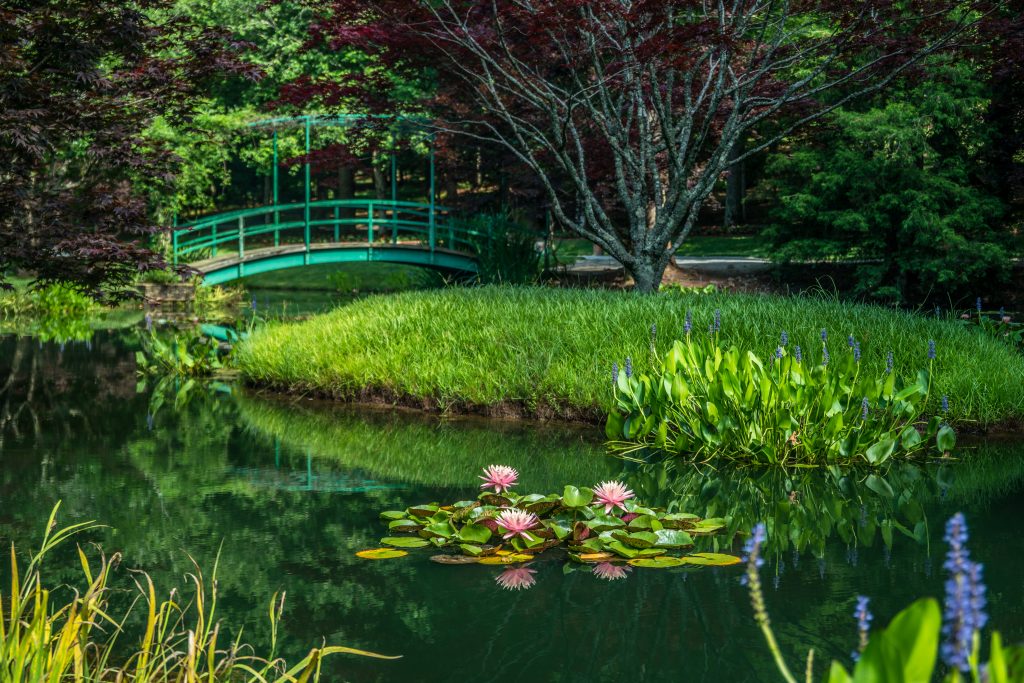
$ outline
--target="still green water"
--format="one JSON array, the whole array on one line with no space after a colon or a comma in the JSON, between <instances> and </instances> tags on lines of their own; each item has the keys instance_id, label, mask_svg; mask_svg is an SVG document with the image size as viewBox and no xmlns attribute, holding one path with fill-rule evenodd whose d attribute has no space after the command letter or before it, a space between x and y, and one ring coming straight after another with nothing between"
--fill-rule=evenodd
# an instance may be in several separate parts
<instances>
[{"instance_id":1,"label":"still green water","mask_svg":"<svg viewBox=\"0 0 1024 683\"><path fill-rule=\"evenodd\" d=\"M730 516L730 531L743 531L762 518L770 524L769 560L764 569L768 604L783 648L795 669L812 646L819 660L848 659L856 638L852 612L856 594L869 595L878 624L921 595L942 595L943 521L958 509L969 516L972 554L986 565L993 622L1011 642L1024 640L1024 538L1018 526L1024 514L1024 446L992 443L975 448L972 466L897 466L883 473L720 471L684 465L626 463L606 457L594 429L436 418L260 397L224 385L153 396L151 388L136 386L133 331L124 331L61 347L26 338L0 338L0 545L14 541L25 550L36 540L54 502L63 501L62 522L97 519L110 527L91 536L107 552L123 553L122 568L146 569L164 592L184 586L191 555L209 574L218 556L219 616L257 646L268 641L267 604L275 590L287 592L281 651L292 660L323 641L404 656L393 662L338 657L327 661L326 681L779 681L753 620L738 568L632 571L623 580L604 581L583 568L567 573L558 557L542 557L533 564L535 584L513 593L498 586L499 567L433 565L426 549L397 560L372 562L353 556L386 535L377 513L422 502L459 500L475 495L479 468L491 463L512 464L522 472L522 490L546 492L620 476L646 501L710 516ZM53 584L78 581L72 547L46 570Z\"/></svg>"}]
</instances>

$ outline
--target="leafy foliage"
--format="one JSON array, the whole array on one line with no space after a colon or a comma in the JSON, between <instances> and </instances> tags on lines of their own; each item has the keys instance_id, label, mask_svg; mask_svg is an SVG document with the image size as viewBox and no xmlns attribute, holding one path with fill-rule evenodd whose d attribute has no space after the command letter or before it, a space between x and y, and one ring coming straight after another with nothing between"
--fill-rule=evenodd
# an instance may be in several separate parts
<instances>
[{"instance_id":1,"label":"leafy foliage","mask_svg":"<svg viewBox=\"0 0 1024 683\"><path fill-rule=\"evenodd\" d=\"M179 377L198 377L209 376L224 367L218 342L199 334L180 335L174 334L167 337L154 332L142 338L142 350L136 352L136 361L140 375L171 375Z\"/></svg>"},{"instance_id":2,"label":"leafy foliage","mask_svg":"<svg viewBox=\"0 0 1024 683\"><path fill-rule=\"evenodd\" d=\"M605 423L611 448L624 452L650 447L695 457L718 455L768 464L864 461L877 466L895 455L908 455L925 448L925 439L934 439L939 452L950 452L955 442L954 431L937 416L928 421L924 439L915 425L931 390L931 370L920 370L914 379L900 378L892 368L879 375L862 372L859 344L852 340L847 351L830 357L827 340L823 342L820 361L780 345L766 363L754 351L721 345L717 334L687 334L684 341L677 341L650 374L619 373L614 388L616 404Z\"/></svg>"},{"instance_id":3,"label":"leafy foliage","mask_svg":"<svg viewBox=\"0 0 1024 683\"><path fill-rule=\"evenodd\" d=\"M851 11L848 3L824 2L811 5L748 3L706 5L688 0L498 3L475 0L379 0L371 5L353 0L334 0L331 13L315 28L321 43L340 51L362 49L411 81L428 76L435 86L425 108L440 120L439 128L505 151L533 176L556 220L565 228L599 244L633 275L638 291L655 292L674 250L691 232L701 207L726 169L737 161L733 149L760 124L784 111L799 111L792 128L829 110L828 97L841 102L885 85L893 77L966 30L977 1L901 3L867 0ZM349 89L338 83L323 83L306 96L309 102L326 93L361 91L363 102L375 111L397 108L379 79L364 79ZM783 137L788 127L768 131L746 154L754 154ZM875 58L882 49L890 58Z\"/></svg>"},{"instance_id":4,"label":"leafy foliage","mask_svg":"<svg viewBox=\"0 0 1024 683\"><path fill-rule=\"evenodd\" d=\"M496 215L482 215L475 218L468 227L479 234L489 236L480 239L477 245L480 279L485 284L527 284L536 281L538 276L541 256L536 247L538 236L534 230L515 221L506 216Z\"/></svg>"},{"instance_id":5,"label":"leafy foliage","mask_svg":"<svg viewBox=\"0 0 1024 683\"><path fill-rule=\"evenodd\" d=\"M679 554L693 548L697 538L714 534L725 526L725 520L700 518L696 515L646 507L631 499L623 500L621 506L601 509L600 491L567 485L562 494L545 495L483 492L476 501L462 501L443 506L436 503L414 506L402 511L388 511L381 514L393 535L382 539L384 545L401 548L449 548L483 563L509 564L530 561L538 554L553 548L565 548L574 562L630 561L632 565L653 567L726 565L738 563L738 558L720 553ZM510 512L527 519L521 531L503 521ZM653 565L638 562L658 558Z\"/></svg>"},{"instance_id":6,"label":"leafy foliage","mask_svg":"<svg viewBox=\"0 0 1024 683\"><path fill-rule=\"evenodd\" d=\"M198 88L212 76L226 70L245 71L233 58L233 47L218 31L197 29L182 17L172 14L169 1L72 0L65 2L3 2L0 6L0 93L0 255L0 286L15 268L32 271L41 282L74 281L94 296L121 297L138 272L165 266L161 258L148 249L148 240L162 229L151 217L142 187L169 188L177 160L163 147L146 140L142 133L161 114L184 122L191 112Z\"/></svg>"},{"instance_id":7,"label":"leafy foliage","mask_svg":"<svg viewBox=\"0 0 1024 683\"><path fill-rule=\"evenodd\" d=\"M839 109L824 126L797 141L794 148L770 157L766 171L775 194L773 238L776 258L784 261L857 259L855 293L864 297L913 304L933 294L956 297L1006 279L1010 268L1004 235L997 229L1005 207L976 180L991 131L983 116L987 100L984 84L966 63L956 66L936 66L928 78L914 87L897 91L871 109Z\"/></svg>"},{"instance_id":8,"label":"leafy foliage","mask_svg":"<svg viewBox=\"0 0 1024 683\"><path fill-rule=\"evenodd\" d=\"M137 581L138 593L136 601L148 614L138 646L120 664L115 661L116 643L127 615L114 616L108 584L121 556L101 557L97 566L79 547L78 552L85 588L63 604L54 600L53 589L46 588L42 576L44 561L72 537L98 527L92 521L56 528L57 505L48 520L41 547L26 566L20 569L15 549L11 547L12 584L0 611L0 671L5 681L56 681L95 682L131 680L140 683L157 683L186 680L266 682L273 681L318 680L322 657L343 653L386 659L394 658L335 645L312 649L304 659L290 666L275 656L276 632L284 607L284 596L273 595L269 603L269 617L273 635L270 655L264 659L248 652L241 642L217 642L222 628L217 618L217 569L208 583L198 565L192 575L193 591L191 602L185 602L175 595L159 601L153 581L143 573Z\"/></svg>"}]
</instances>

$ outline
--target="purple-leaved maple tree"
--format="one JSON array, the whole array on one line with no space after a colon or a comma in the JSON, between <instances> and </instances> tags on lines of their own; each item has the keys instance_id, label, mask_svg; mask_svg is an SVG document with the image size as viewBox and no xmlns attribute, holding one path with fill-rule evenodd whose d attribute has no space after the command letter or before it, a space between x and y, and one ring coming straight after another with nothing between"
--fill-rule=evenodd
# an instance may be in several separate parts
<instances>
[{"instance_id":1,"label":"purple-leaved maple tree","mask_svg":"<svg viewBox=\"0 0 1024 683\"><path fill-rule=\"evenodd\" d=\"M150 249L152 238L169 227L156 222L147 205L147 193L171 191L177 160L143 135L155 117L165 116L179 123L186 122L205 84L228 73L255 75L238 57L241 46L218 32L198 29L173 11L173 3L163 0L0 0L0 287L13 272L25 270L41 283L69 282L99 299L122 297L138 272L167 267L162 257Z\"/></svg>"},{"instance_id":2,"label":"purple-leaved maple tree","mask_svg":"<svg viewBox=\"0 0 1024 683\"><path fill-rule=\"evenodd\" d=\"M334 0L329 18L314 26L314 38L338 50L363 49L381 58L382 71L347 83L305 83L308 95L329 102L331 93L362 91L364 107L381 112L409 104L387 98L389 76L432 81L431 99L422 104L439 131L503 147L535 175L559 224L599 245L626 266L641 293L656 290L676 248L693 229L700 209L728 168L780 141L793 130L912 72L923 60L966 39L1003 3L995 0L587 0Z\"/></svg>"}]
</instances>

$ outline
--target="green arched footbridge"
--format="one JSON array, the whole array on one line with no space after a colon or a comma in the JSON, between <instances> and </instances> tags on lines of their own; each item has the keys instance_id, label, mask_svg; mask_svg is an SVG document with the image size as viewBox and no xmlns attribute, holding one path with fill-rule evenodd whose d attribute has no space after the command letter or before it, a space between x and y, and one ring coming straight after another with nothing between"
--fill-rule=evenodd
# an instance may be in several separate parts
<instances>
[{"instance_id":1,"label":"green arched footbridge","mask_svg":"<svg viewBox=\"0 0 1024 683\"><path fill-rule=\"evenodd\" d=\"M393 144L396 136L414 137L424 124L419 120L400 116L310 115L256 121L249 126L272 131L273 156L272 171L273 202L266 206L223 212L180 225L176 222L172 238L173 265L187 264L200 273L205 284L214 285L265 272L319 264L374 261L422 266L457 276L477 275L479 247L491 237L464 223L457 223L450 210L437 205L434 135L418 133L429 150L429 188L426 202L398 201L397 162L394 148L390 156L391 199L349 198L313 199L311 159L313 128L327 127L348 131L370 122L386 131ZM304 132L304 194L302 202L284 203L279 200L278 138L280 129L298 129Z\"/></svg>"},{"instance_id":2,"label":"green arched footbridge","mask_svg":"<svg viewBox=\"0 0 1024 683\"><path fill-rule=\"evenodd\" d=\"M186 264L198 271L207 285L221 284L259 273L311 265L356 262L383 262L421 266L456 276L474 276L478 269L478 246L490 236L455 220L448 209L435 205L389 200L354 199L314 201L237 210L210 216L178 227L172 235L174 265Z\"/></svg>"}]
</instances>

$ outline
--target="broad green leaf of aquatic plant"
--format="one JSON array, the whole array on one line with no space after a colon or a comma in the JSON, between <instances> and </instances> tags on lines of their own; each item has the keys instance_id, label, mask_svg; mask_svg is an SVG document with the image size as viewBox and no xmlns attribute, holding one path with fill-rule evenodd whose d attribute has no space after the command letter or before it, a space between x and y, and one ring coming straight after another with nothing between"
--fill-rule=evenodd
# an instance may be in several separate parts
<instances>
[{"instance_id":1,"label":"broad green leaf of aquatic plant","mask_svg":"<svg viewBox=\"0 0 1024 683\"><path fill-rule=\"evenodd\" d=\"M562 497L562 502L566 507L573 508L584 507L590 505L594 497L594 493L592 489L585 487L581 489L570 485L565 487Z\"/></svg>"},{"instance_id":2,"label":"broad green leaf of aquatic plant","mask_svg":"<svg viewBox=\"0 0 1024 683\"><path fill-rule=\"evenodd\" d=\"M941 627L941 614L938 602L930 597L917 601L897 615L887 628L872 635L854 670L852 679L853 683L929 683L935 668Z\"/></svg>"}]
</instances>

